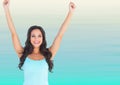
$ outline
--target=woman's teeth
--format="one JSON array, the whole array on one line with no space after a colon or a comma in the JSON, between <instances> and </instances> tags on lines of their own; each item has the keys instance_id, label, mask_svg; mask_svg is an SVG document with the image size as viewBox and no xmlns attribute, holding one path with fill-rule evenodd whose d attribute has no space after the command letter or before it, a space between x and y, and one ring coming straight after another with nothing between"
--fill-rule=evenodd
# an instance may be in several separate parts
<instances>
[{"instance_id":1,"label":"woman's teeth","mask_svg":"<svg viewBox=\"0 0 120 85\"><path fill-rule=\"evenodd\" d=\"M39 44L39 41L35 41L34 44Z\"/></svg>"}]
</instances>

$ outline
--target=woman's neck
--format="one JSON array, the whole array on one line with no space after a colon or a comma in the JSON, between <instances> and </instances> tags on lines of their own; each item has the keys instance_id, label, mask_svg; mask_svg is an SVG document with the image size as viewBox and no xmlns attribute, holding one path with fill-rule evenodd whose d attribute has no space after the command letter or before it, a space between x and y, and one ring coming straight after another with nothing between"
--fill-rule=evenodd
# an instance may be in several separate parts
<instances>
[{"instance_id":1,"label":"woman's neck","mask_svg":"<svg viewBox=\"0 0 120 85\"><path fill-rule=\"evenodd\" d=\"M39 54L40 53L39 48L34 48L32 53L35 54Z\"/></svg>"}]
</instances>

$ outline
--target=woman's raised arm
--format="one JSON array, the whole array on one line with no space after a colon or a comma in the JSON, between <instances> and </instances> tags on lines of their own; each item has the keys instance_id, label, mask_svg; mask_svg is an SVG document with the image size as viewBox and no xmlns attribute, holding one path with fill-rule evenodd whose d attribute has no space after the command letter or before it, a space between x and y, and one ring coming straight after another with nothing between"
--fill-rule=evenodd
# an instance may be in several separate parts
<instances>
[{"instance_id":1,"label":"woman's raised arm","mask_svg":"<svg viewBox=\"0 0 120 85\"><path fill-rule=\"evenodd\" d=\"M18 36L16 32L15 27L13 23L11 15L9 9L9 5L10 1L8 0L4 0L3 2L3 6L4 8L7 21L9 28L9 29L11 33L13 43L15 50L17 53L19 57L21 57L23 50L23 48L20 43Z\"/></svg>"},{"instance_id":2,"label":"woman's raised arm","mask_svg":"<svg viewBox=\"0 0 120 85\"><path fill-rule=\"evenodd\" d=\"M60 43L65 32L70 22L72 16L75 9L75 4L72 2L70 2L69 7L69 11L66 18L65 19L59 30L59 31L53 42L53 43L49 49L52 53L52 57L51 59L52 61L54 57L58 49L59 49Z\"/></svg>"}]
</instances>

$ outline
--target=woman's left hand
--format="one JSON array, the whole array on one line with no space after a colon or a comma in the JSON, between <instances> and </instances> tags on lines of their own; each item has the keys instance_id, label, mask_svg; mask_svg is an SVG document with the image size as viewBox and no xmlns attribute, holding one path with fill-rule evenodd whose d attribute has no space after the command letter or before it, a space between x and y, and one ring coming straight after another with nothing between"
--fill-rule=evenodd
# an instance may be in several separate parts
<instances>
[{"instance_id":1,"label":"woman's left hand","mask_svg":"<svg viewBox=\"0 0 120 85\"><path fill-rule=\"evenodd\" d=\"M74 3L72 2L70 2L69 5L69 11L72 12L74 11L76 7Z\"/></svg>"}]
</instances>

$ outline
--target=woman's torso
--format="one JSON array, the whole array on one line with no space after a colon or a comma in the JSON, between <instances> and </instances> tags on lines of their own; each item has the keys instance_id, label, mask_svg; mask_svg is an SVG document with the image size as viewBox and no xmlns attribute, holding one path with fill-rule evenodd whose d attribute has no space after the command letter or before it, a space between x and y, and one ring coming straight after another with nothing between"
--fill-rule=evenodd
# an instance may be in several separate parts
<instances>
[{"instance_id":1,"label":"woman's torso","mask_svg":"<svg viewBox=\"0 0 120 85\"><path fill-rule=\"evenodd\" d=\"M45 59L45 58L41 60L35 60L31 59L28 57L27 57L22 68L23 68L24 72L24 84L22 85L48 85L48 65Z\"/></svg>"}]
</instances>

